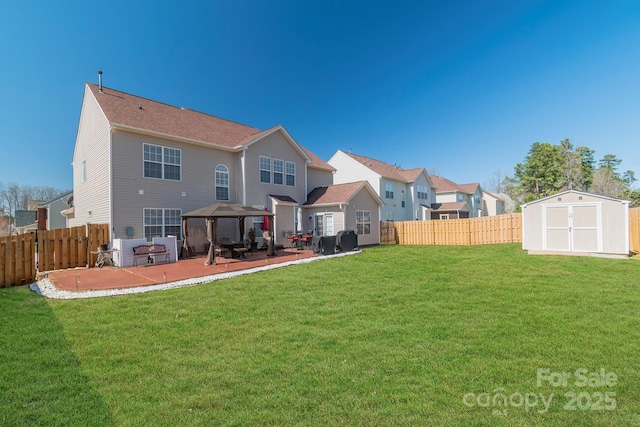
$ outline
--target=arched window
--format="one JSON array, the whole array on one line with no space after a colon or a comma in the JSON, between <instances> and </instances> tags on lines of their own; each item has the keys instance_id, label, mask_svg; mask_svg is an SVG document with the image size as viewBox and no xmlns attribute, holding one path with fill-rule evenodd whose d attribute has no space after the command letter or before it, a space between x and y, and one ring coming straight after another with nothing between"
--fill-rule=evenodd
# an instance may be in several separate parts
<instances>
[{"instance_id":1,"label":"arched window","mask_svg":"<svg viewBox=\"0 0 640 427\"><path fill-rule=\"evenodd\" d=\"M215 171L215 178L216 196L216 200L229 201L229 172L227 167L223 165L217 165Z\"/></svg>"}]
</instances>

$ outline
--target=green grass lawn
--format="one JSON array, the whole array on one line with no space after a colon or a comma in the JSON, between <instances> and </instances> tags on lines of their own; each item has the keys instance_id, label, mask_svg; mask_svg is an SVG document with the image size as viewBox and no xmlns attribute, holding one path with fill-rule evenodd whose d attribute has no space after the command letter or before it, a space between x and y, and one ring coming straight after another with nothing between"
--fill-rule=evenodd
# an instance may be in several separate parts
<instances>
[{"instance_id":1,"label":"green grass lawn","mask_svg":"<svg viewBox=\"0 0 640 427\"><path fill-rule=\"evenodd\" d=\"M67 301L45 300L23 287L0 290L0 425L468 425L640 425L640 261L593 258L528 256L515 244L474 247L387 246L367 249L361 254L275 270L194 287L138 295ZM563 372L572 373L564 386L537 380L540 368L556 381ZM616 376L616 383L596 383L601 370ZM583 385L580 368L592 385Z\"/></svg>"}]
</instances>

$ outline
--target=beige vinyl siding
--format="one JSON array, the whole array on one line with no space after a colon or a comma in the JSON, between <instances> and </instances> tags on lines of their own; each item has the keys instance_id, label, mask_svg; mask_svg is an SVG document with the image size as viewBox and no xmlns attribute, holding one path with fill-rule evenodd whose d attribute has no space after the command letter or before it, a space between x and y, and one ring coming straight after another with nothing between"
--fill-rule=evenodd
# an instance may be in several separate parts
<instances>
[{"instance_id":1,"label":"beige vinyl siding","mask_svg":"<svg viewBox=\"0 0 640 427\"><path fill-rule=\"evenodd\" d=\"M73 161L73 177L75 216L68 222L71 227L92 223L108 223L110 219L110 169L111 165L110 148L110 128L107 120L98 105L91 91L86 86L81 111ZM87 180L83 182L82 163L86 161Z\"/></svg>"},{"instance_id":2,"label":"beige vinyl siding","mask_svg":"<svg viewBox=\"0 0 640 427\"><path fill-rule=\"evenodd\" d=\"M289 204L277 204L274 209L274 213L276 214L275 225L275 231L274 235L276 243L283 244L287 244L287 233L291 232L295 232L295 223L296 207Z\"/></svg>"},{"instance_id":3,"label":"beige vinyl siding","mask_svg":"<svg viewBox=\"0 0 640 427\"><path fill-rule=\"evenodd\" d=\"M379 207L377 202L367 190L363 188L352 198L346 208L345 213L346 220L345 229L356 231L356 211L363 210L371 212L371 234L367 235L358 235L358 245L372 245L380 243L380 226Z\"/></svg>"},{"instance_id":4,"label":"beige vinyl siding","mask_svg":"<svg viewBox=\"0 0 640 427\"><path fill-rule=\"evenodd\" d=\"M233 153L201 146L176 142L152 136L117 130L112 134L113 146L113 224L116 237L126 237L125 232L126 227L134 227L134 238L143 237L143 209L148 208L181 209L183 213L211 205L215 203L215 167L223 163L229 170L229 181L230 202L236 202L238 184L235 157ZM143 143L181 149L181 181L143 177ZM222 222L218 229L220 233L227 233Z\"/></svg>"},{"instance_id":5,"label":"beige vinyl siding","mask_svg":"<svg viewBox=\"0 0 640 427\"><path fill-rule=\"evenodd\" d=\"M307 180L308 180L306 193L310 193L314 188L328 186L333 184L333 172L325 170L311 167L307 167Z\"/></svg>"},{"instance_id":6,"label":"beige vinyl siding","mask_svg":"<svg viewBox=\"0 0 640 427\"><path fill-rule=\"evenodd\" d=\"M301 204L306 200L306 194L305 171L306 165L304 157L297 150L279 131L270 135L251 145L245 153L247 205L266 205L270 210L268 195L278 195L289 196ZM296 163L295 186L273 184L273 158ZM261 155L272 159L272 172L271 183L260 183L259 159Z\"/></svg>"}]
</instances>

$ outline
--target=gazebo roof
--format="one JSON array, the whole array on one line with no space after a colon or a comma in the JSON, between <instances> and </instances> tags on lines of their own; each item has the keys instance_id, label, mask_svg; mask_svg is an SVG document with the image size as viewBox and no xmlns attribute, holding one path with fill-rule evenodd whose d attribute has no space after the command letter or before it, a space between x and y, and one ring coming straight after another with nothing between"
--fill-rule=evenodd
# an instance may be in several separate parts
<instances>
[{"instance_id":1,"label":"gazebo roof","mask_svg":"<svg viewBox=\"0 0 640 427\"><path fill-rule=\"evenodd\" d=\"M256 208L235 203L230 203L223 202L189 212L182 215L183 218L229 218L250 217L273 216L275 215L273 213L262 210Z\"/></svg>"}]
</instances>

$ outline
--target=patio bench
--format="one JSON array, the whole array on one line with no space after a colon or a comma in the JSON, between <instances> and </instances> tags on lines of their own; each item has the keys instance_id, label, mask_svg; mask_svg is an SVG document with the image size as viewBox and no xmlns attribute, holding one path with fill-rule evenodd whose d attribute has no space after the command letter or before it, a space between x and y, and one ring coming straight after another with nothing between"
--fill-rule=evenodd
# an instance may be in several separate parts
<instances>
[{"instance_id":1,"label":"patio bench","mask_svg":"<svg viewBox=\"0 0 640 427\"><path fill-rule=\"evenodd\" d=\"M138 258L143 257L147 259L148 264L150 259L152 256L155 262L156 257L163 255L165 256L165 262L170 262L170 254L167 250L165 245L159 244L153 244L151 245L143 245L137 246L133 248L133 253L134 261L133 265L136 266Z\"/></svg>"}]
</instances>

